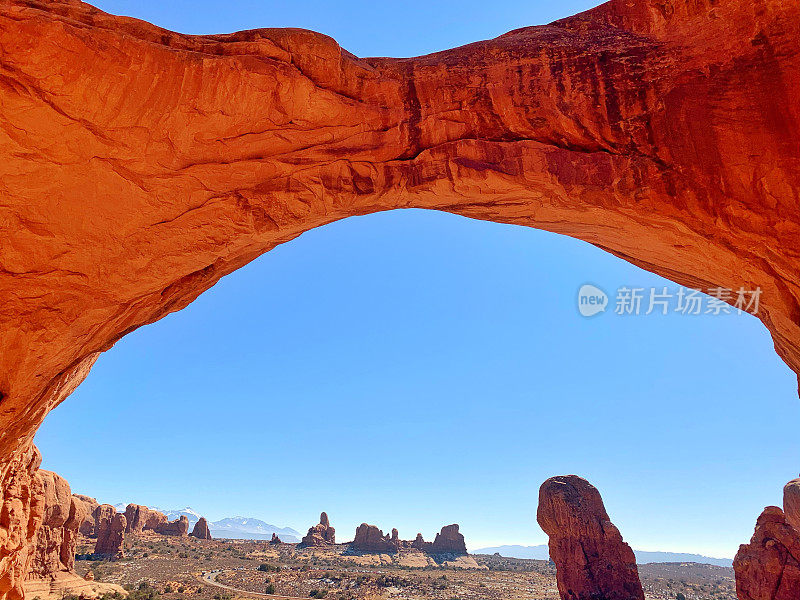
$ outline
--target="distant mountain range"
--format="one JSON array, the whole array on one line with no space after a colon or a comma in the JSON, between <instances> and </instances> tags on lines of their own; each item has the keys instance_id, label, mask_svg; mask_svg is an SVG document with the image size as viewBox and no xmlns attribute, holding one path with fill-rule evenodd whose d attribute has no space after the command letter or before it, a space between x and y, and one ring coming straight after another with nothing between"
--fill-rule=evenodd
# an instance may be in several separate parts
<instances>
[{"instance_id":1,"label":"distant mountain range","mask_svg":"<svg viewBox=\"0 0 800 600\"><path fill-rule=\"evenodd\" d=\"M302 535L290 527L279 527L251 517L236 516L219 520L214 522L209 522L209 527L212 537L227 539L271 539L273 533L277 534L283 542L292 543L298 543ZM163 509L156 507L149 507L164 513L169 520L175 520L185 515L189 521L189 531L195 526L201 515L188 506L182 509ZM118 512L124 512L127 505L121 503L114 506Z\"/></svg>"},{"instance_id":2,"label":"distant mountain range","mask_svg":"<svg viewBox=\"0 0 800 600\"><path fill-rule=\"evenodd\" d=\"M692 562L727 567L732 567L732 559L707 557L699 554L634 550L634 553L638 564L674 562ZM490 547L473 550L472 554L491 554L498 553L502 556L511 558L549 560L548 545L527 546L515 545L504 545L506 546Z\"/></svg>"}]
</instances>

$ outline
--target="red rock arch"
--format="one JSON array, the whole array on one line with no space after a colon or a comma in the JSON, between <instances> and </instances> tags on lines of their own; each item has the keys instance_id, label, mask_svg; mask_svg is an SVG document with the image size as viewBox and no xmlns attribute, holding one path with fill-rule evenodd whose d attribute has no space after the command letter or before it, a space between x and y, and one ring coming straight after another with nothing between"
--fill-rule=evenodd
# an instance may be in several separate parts
<instances>
[{"instance_id":1,"label":"red rock arch","mask_svg":"<svg viewBox=\"0 0 800 600\"><path fill-rule=\"evenodd\" d=\"M136 20L110 16L76 0L7 0L0 5L0 457L1 528L13 535L0 537L0 596L18 597L27 546L37 527L30 441L42 418L83 380L97 356L125 334L185 306L224 275L311 228L349 216L407 207L430 208L482 219L541 228L583 239L635 264L688 286L763 289L759 316L772 333L777 351L794 371L800 370L798 259L800 232L800 5L782 0L614 0L586 13L545 26L520 29L493 40L414 59L359 59L323 35L301 30L268 29L215 36L183 36Z\"/></svg>"}]
</instances>

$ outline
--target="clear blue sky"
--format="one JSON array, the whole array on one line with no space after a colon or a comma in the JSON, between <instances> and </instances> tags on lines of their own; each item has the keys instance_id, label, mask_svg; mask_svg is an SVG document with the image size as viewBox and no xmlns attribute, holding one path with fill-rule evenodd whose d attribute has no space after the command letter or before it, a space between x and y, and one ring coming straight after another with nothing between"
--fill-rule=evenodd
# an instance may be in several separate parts
<instances>
[{"instance_id":1,"label":"clear blue sky","mask_svg":"<svg viewBox=\"0 0 800 600\"><path fill-rule=\"evenodd\" d=\"M326 509L343 540L364 520L411 539L419 530L429 539L441 525L459 521L471 547L504 543L537 544L547 540L535 522L538 487L549 475L578 473L600 488L611 516L635 548L733 556L738 544L748 540L762 506L779 503L783 483L797 474L800 445L796 431L800 410L795 377L774 353L768 333L756 319L745 316L620 316L608 313L585 320L576 309L576 289L590 281L612 293L621 285L675 286L582 242L526 228L481 222L433 212L397 211L342 221L307 233L228 277L186 309L131 334L102 356L84 384L48 417L35 440L44 453L44 466L65 475L75 490L111 503L131 501L168 508L189 505L213 520L240 514L304 530ZM589 6L590 2L545 3L527 2L294 2L144 2L100 1L99 7L189 33L220 32L262 26L304 26L330 34L358 55L414 55L496 35L515 27L546 22Z\"/></svg>"}]
</instances>

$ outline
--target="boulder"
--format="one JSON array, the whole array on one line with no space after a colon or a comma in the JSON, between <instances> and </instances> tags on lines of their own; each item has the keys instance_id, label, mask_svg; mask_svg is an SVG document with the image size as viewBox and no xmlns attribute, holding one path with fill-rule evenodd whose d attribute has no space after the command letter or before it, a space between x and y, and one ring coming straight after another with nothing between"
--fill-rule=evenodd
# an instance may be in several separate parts
<instances>
[{"instance_id":1,"label":"boulder","mask_svg":"<svg viewBox=\"0 0 800 600\"><path fill-rule=\"evenodd\" d=\"M574 475L549 478L540 488L537 519L542 529L548 534L550 556L556 566L558 589L562 600L645 600L633 552L609 518L598 490L586 480Z\"/></svg>"},{"instance_id":2,"label":"boulder","mask_svg":"<svg viewBox=\"0 0 800 600\"><path fill-rule=\"evenodd\" d=\"M115 511L113 506L107 505L101 505L96 513L96 520L97 538L94 554L114 560L124 557L124 541L127 524L125 515ZM111 513L106 509L111 508Z\"/></svg>"},{"instance_id":3,"label":"boulder","mask_svg":"<svg viewBox=\"0 0 800 600\"><path fill-rule=\"evenodd\" d=\"M204 540L208 540L212 539L209 527L207 521L203 516L197 522L194 527L190 535L198 539Z\"/></svg>"}]
</instances>

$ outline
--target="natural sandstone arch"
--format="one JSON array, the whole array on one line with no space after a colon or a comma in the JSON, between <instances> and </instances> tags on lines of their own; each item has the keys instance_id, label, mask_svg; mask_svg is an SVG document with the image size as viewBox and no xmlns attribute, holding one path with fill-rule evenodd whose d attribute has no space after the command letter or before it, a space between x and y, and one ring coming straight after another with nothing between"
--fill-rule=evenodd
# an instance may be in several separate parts
<instances>
[{"instance_id":1,"label":"natural sandstone arch","mask_svg":"<svg viewBox=\"0 0 800 600\"><path fill-rule=\"evenodd\" d=\"M323 35L301 30L266 29L219 36L185 36L135 20L110 16L75 0L1 0L0 9L0 481L3 497L0 543L0 595L17 596L28 544L39 525L30 473L37 466L29 445L41 419L83 380L97 356L125 334L185 306L224 275L311 228L349 216L404 207L437 209L477 218L541 228L586 240L646 269L693 287L762 288L760 318L772 333L778 353L797 373L800 369L798 258L800 235L800 5L782 0L617 0L549 26L520 29L490 41L414 59L357 59Z\"/></svg>"}]
</instances>

